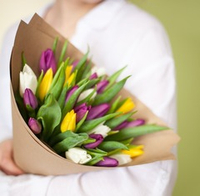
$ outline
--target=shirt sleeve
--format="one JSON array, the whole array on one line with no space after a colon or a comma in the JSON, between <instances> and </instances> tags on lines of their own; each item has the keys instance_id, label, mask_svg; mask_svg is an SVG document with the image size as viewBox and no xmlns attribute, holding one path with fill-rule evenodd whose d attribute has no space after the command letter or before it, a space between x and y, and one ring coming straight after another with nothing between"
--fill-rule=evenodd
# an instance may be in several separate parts
<instances>
[{"instance_id":1,"label":"shirt sleeve","mask_svg":"<svg viewBox=\"0 0 200 196\"><path fill-rule=\"evenodd\" d=\"M0 89L1 93L0 100L0 142L8 138L12 138L12 124L11 109L11 105L10 86L10 76L9 67L11 54L14 40L14 36L16 31L17 25L13 25L7 32L4 37L3 40L3 44L0 51Z\"/></svg>"}]
</instances>

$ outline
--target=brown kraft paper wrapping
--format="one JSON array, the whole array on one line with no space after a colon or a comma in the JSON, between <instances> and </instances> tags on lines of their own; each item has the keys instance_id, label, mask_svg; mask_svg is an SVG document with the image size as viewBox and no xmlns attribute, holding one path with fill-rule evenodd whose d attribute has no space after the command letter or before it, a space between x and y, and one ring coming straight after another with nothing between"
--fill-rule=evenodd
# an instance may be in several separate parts
<instances>
[{"instance_id":1,"label":"brown kraft paper wrapping","mask_svg":"<svg viewBox=\"0 0 200 196\"><path fill-rule=\"evenodd\" d=\"M28 173L44 175L61 175L84 172L110 169L112 168L80 165L72 162L62 157L57 154L38 139L31 131L22 117L15 101L14 95L18 90L19 78L19 74L22 68L21 65L21 53L24 52L28 64L38 76L39 74L39 70L38 66L41 53L48 48L51 48L55 37L59 37L59 40L56 53L56 57L58 60L58 55L62 48L65 39L43 20L36 13L28 25L22 21L19 26L16 36L11 59L11 95L12 109L13 127L14 149L14 158L18 166ZM131 166L141 164L153 162L155 161L175 159L175 157L171 152L171 148L178 143L181 138L171 130L166 130L138 137L134 140L134 144L143 144L145 153L143 155L133 159L130 163L119 167ZM132 97L138 111L135 115L135 117L145 119L147 123L154 123L167 126L157 117L142 103L127 91L124 89L119 93L124 97ZM82 56L81 52L76 49L73 45L68 43L67 55L75 59L80 59Z\"/></svg>"}]
</instances>

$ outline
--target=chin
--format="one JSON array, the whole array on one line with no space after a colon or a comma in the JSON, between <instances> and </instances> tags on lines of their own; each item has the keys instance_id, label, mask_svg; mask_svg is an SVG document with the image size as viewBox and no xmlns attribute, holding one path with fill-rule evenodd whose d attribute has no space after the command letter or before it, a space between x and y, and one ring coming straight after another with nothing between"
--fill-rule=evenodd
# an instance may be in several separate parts
<instances>
[{"instance_id":1,"label":"chin","mask_svg":"<svg viewBox=\"0 0 200 196\"><path fill-rule=\"evenodd\" d=\"M85 3L92 3L90 4L95 3L99 3L103 1L104 0L79 0Z\"/></svg>"}]
</instances>

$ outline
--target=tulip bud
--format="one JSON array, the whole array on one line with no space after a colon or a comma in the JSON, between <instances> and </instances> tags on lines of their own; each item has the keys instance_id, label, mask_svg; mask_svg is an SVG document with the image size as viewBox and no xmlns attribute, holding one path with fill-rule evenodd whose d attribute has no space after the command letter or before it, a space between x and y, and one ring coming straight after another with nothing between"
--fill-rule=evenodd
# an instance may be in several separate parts
<instances>
[{"instance_id":1,"label":"tulip bud","mask_svg":"<svg viewBox=\"0 0 200 196\"><path fill-rule=\"evenodd\" d=\"M102 93L109 83L109 81L105 80L102 81L97 84L97 93Z\"/></svg>"},{"instance_id":2,"label":"tulip bud","mask_svg":"<svg viewBox=\"0 0 200 196\"><path fill-rule=\"evenodd\" d=\"M141 119L136 119L136 120L129 122L128 123L125 127L126 128L135 127L136 126L140 126L144 124L145 124L145 120Z\"/></svg>"},{"instance_id":3,"label":"tulip bud","mask_svg":"<svg viewBox=\"0 0 200 196\"><path fill-rule=\"evenodd\" d=\"M24 103L27 109L30 110L28 109L35 110L37 108L38 104L37 98L36 97L33 93L31 89L26 89L23 97Z\"/></svg>"},{"instance_id":4,"label":"tulip bud","mask_svg":"<svg viewBox=\"0 0 200 196\"><path fill-rule=\"evenodd\" d=\"M102 124L104 123L100 124L90 131L87 133L92 134L92 133L97 134L101 134L104 138L109 134L107 133L111 130L108 126L104 125Z\"/></svg>"},{"instance_id":5,"label":"tulip bud","mask_svg":"<svg viewBox=\"0 0 200 196\"><path fill-rule=\"evenodd\" d=\"M42 127L40 123L38 123L40 122L33 118L30 118L28 122L28 124L30 128L34 134L38 134L41 133Z\"/></svg>"},{"instance_id":6,"label":"tulip bud","mask_svg":"<svg viewBox=\"0 0 200 196\"><path fill-rule=\"evenodd\" d=\"M114 167L118 166L118 161L116 159L109 157L103 157L104 160L102 160L95 164L96 166L109 167Z\"/></svg>"},{"instance_id":7,"label":"tulip bud","mask_svg":"<svg viewBox=\"0 0 200 196\"><path fill-rule=\"evenodd\" d=\"M118 162L119 167L121 165L122 165L126 164L132 161L131 157L129 156L131 155L126 154L119 153L115 154L110 156L110 157L116 159Z\"/></svg>"},{"instance_id":8,"label":"tulip bud","mask_svg":"<svg viewBox=\"0 0 200 196\"><path fill-rule=\"evenodd\" d=\"M91 89L88 89L82 92L79 97L78 100L79 103L81 101L88 97L91 93L93 93L92 97L89 99L94 99L97 93L95 91L93 94L94 89L90 88Z\"/></svg>"},{"instance_id":9,"label":"tulip bud","mask_svg":"<svg viewBox=\"0 0 200 196\"><path fill-rule=\"evenodd\" d=\"M75 108L74 110L76 114L76 121L77 123L85 116L86 112L90 110L91 106L87 106L86 103L84 103L80 105Z\"/></svg>"},{"instance_id":10,"label":"tulip bud","mask_svg":"<svg viewBox=\"0 0 200 196\"><path fill-rule=\"evenodd\" d=\"M127 154L128 155L132 158L142 155L144 152L143 150L144 146L143 145L139 145L137 146L132 146L128 149L130 150L124 150L120 151L124 154Z\"/></svg>"},{"instance_id":11,"label":"tulip bud","mask_svg":"<svg viewBox=\"0 0 200 196\"><path fill-rule=\"evenodd\" d=\"M90 149L96 148L101 142L102 144L103 139L104 139L102 135L100 134L90 134L89 137L95 139L96 139L96 141L88 144L84 145L85 148Z\"/></svg>"},{"instance_id":12,"label":"tulip bud","mask_svg":"<svg viewBox=\"0 0 200 196\"><path fill-rule=\"evenodd\" d=\"M110 107L110 105L106 103L102 104L92 107L89 112L87 118L87 120L90 120L104 116L108 111Z\"/></svg>"},{"instance_id":13,"label":"tulip bud","mask_svg":"<svg viewBox=\"0 0 200 196\"><path fill-rule=\"evenodd\" d=\"M101 67L93 67L91 71L93 75L93 73L96 73L99 77L105 75L105 68Z\"/></svg>"},{"instance_id":14,"label":"tulip bud","mask_svg":"<svg viewBox=\"0 0 200 196\"><path fill-rule=\"evenodd\" d=\"M98 77L97 73L93 73L90 77L89 79L91 80L94 79L98 78Z\"/></svg>"},{"instance_id":15,"label":"tulip bud","mask_svg":"<svg viewBox=\"0 0 200 196\"><path fill-rule=\"evenodd\" d=\"M87 154L87 151L77 147L73 147L75 148L72 148L65 152L66 159L67 158L71 160L76 163L83 164L84 164L91 160L92 159L91 155Z\"/></svg>"},{"instance_id":16,"label":"tulip bud","mask_svg":"<svg viewBox=\"0 0 200 196\"><path fill-rule=\"evenodd\" d=\"M52 68L54 75L56 71L56 59L55 59L53 51L50 49L48 49L42 53L40 60L40 68L41 72L43 69L44 75L48 69L51 68Z\"/></svg>"},{"instance_id":17,"label":"tulip bud","mask_svg":"<svg viewBox=\"0 0 200 196\"><path fill-rule=\"evenodd\" d=\"M77 85L73 87L67 92L67 93L66 97L65 102L67 102L71 96L79 87Z\"/></svg>"},{"instance_id":18,"label":"tulip bud","mask_svg":"<svg viewBox=\"0 0 200 196\"><path fill-rule=\"evenodd\" d=\"M130 112L135 106L134 102L130 99L132 98L127 98L125 102L119 107L121 108L118 108L116 112L122 112L124 114Z\"/></svg>"},{"instance_id":19,"label":"tulip bud","mask_svg":"<svg viewBox=\"0 0 200 196\"><path fill-rule=\"evenodd\" d=\"M31 89L34 94L35 94L37 86L37 78L35 74L30 67L26 64L25 65L23 68L22 72L20 72L20 94L22 98L25 91L26 88L27 90L27 88Z\"/></svg>"},{"instance_id":20,"label":"tulip bud","mask_svg":"<svg viewBox=\"0 0 200 196\"><path fill-rule=\"evenodd\" d=\"M133 127L138 126L145 124L145 120L141 119L137 119L130 122L126 121L125 121L121 123L121 124L114 128L114 130L121 130L121 129Z\"/></svg>"}]
</instances>

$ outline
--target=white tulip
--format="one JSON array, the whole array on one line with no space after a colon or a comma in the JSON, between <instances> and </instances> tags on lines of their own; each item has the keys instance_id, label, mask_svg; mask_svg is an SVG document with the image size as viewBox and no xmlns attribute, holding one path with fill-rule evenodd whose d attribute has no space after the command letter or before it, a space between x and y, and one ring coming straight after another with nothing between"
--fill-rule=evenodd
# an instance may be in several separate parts
<instances>
[{"instance_id":1,"label":"white tulip","mask_svg":"<svg viewBox=\"0 0 200 196\"><path fill-rule=\"evenodd\" d=\"M117 160L119 165L123 165L128 163L132 161L131 157L130 156L130 155L119 153L115 154L110 156L108 156Z\"/></svg>"},{"instance_id":2,"label":"white tulip","mask_svg":"<svg viewBox=\"0 0 200 196\"><path fill-rule=\"evenodd\" d=\"M26 87L27 88L31 89L34 94L35 94L37 86L37 78L35 74L30 67L26 64L25 65L23 68L22 72L20 72L20 94L22 98L25 91Z\"/></svg>"},{"instance_id":3,"label":"white tulip","mask_svg":"<svg viewBox=\"0 0 200 196\"><path fill-rule=\"evenodd\" d=\"M90 130L88 134L93 134L91 133L97 134L101 134L104 138L109 134L107 133L111 130L108 126L104 125L103 124L102 122L101 124L100 124L96 127L94 129Z\"/></svg>"},{"instance_id":4,"label":"white tulip","mask_svg":"<svg viewBox=\"0 0 200 196\"><path fill-rule=\"evenodd\" d=\"M83 100L91 94L94 90L95 89L90 88L92 89L88 89L82 92L79 97L78 99L78 103L79 102ZM89 99L94 99L97 94L97 92L94 92L91 98Z\"/></svg>"},{"instance_id":5,"label":"white tulip","mask_svg":"<svg viewBox=\"0 0 200 196\"><path fill-rule=\"evenodd\" d=\"M98 78L99 77L105 75L106 71L105 68L101 67L93 67L91 70L91 75L95 73L97 73Z\"/></svg>"},{"instance_id":6,"label":"white tulip","mask_svg":"<svg viewBox=\"0 0 200 196\"><path fill-rule=\"evenodd\" d=\"M87 151L77 147L73 147L75 148L72 148L65 152L65 154L66 158L67 158L76 163L83 164L84 164L91 160L92 159L91 155L87 154Z\"/></svg>"}]
</instances>

